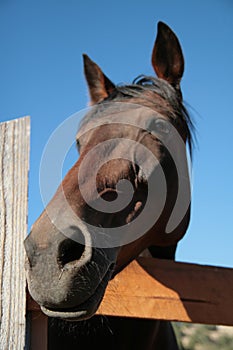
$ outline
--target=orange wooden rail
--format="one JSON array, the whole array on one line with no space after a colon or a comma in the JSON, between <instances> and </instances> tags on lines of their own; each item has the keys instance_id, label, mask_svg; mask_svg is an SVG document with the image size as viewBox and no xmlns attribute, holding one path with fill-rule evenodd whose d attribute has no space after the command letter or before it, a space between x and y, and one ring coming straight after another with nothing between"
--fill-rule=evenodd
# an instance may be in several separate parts
<instances>
[{"instance_id":1,"label":"orange wooden rail","mask_svg":"<svg viewBox=\"0 0 233 350\"><path fill-rule=\"evenodd\" d=\"M134 261L112 280L109 284L102 302L97 313L107 315L135 317L189 322L196 323L229 325L233 325L233 269L218 267L184 263L148 258L138 258L138 261ZM39 310L38 305L29 298L28 301L28 310Z\"/></svg>"},{"instance_id":2,"label":"orange wooden rail","mask_svg":"<svg viewBox=\"0 0 233 350\"><path fill-rule=\"evenodd\" d=\"M206 266L195 264L182 263L165 260L161 260L150 258L139 258L134 261L112 280L109 284L102 302L97 313L106 315L147 318L208 324L227 325L233 326L233 269L211 266ZM27 308L31 313L31 349L36 350L47 350L47 317L42 314L38 305L28 295Z\"/></svg>"}]
</instances>

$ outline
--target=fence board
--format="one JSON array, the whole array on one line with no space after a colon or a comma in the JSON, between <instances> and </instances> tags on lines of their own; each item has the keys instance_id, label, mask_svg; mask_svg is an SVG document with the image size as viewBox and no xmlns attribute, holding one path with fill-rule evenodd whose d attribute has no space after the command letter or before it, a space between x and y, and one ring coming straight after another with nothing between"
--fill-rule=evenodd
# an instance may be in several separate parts
<instances>
[{"instance_id":1,"label":"fence board","mask_svg":"<svg viewBox=\"0 0 233 350\"><path fill-rule=\"evenodd\" d=\"M0 329L0 350L7 350L24 349L25 344L26 324L26 283L24 267L24 261L25 257L24 253L23 242L27 232L27 216L28 182L29 156L29 145L30 123L29 117L25 117L0 124L0 316L1 320Z\"/></svg>"},{"instance_id":2,"label":"fence board","mask_svg":"<svg viewBox=\"0 0 233 350\"><path fill-rule=\"evenodd\" d=\"M146 318L152 318L166 320L208 324L227 325L233 326L233 269L211 266L205 266L196 264L180 263L172 261L147 258L138 258L138 260L133 262L110 282L103 300L98 311L99 314L122 316Z\"/></svg>"},{"instance_id":3,"label":"fence board","mask_svg":"<svg viewBox=\"0 0 233 350\"><path fill-rule=\"evenodd\" d=\"M181 263L172 261L149 258L138 258L136 262L135 260L113 279L109 284L102 302L97 312L99 314L112 316L135 317L197 323L223 325L228 325L233 326L233 269L211 266L206 266L195 264ZM39 310L39 306L28 295L28 310Z\"/></svg>"}]
</instances>

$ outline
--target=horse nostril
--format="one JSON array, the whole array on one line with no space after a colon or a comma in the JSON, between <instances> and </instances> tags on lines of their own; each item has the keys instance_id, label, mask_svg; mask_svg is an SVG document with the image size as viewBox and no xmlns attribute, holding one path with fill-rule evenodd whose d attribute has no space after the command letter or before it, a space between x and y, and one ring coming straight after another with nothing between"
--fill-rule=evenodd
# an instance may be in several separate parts
<instances>
[{"instance_id":1,"label":"horse nostril","mask_svg":"<svg viewBox=\"0 0 233 350\"><path fill-rule=\"evenodd\" d=\"M62 267L60 268L64 268L64 266L68 264L71 266L75 264L77 264L77 262L81 257L83 254L85 250L85 246L77 242L70 239L65 239L67 240L62 241L59 246L58 249L58 258L57 256L58 264Z\"/></svg>"}]
</instances>

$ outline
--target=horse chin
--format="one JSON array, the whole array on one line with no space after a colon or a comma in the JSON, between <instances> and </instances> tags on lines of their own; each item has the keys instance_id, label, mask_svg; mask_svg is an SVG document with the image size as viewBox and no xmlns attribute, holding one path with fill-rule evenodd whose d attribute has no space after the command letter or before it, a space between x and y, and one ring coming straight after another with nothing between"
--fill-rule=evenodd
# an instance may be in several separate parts
<instances>
[{"instance_id":1,"label":"horse chin","mask_svg":"<svg viewBox=\"0 0 233 350\"><path fill-rule=\"evenodd\" d=\"M101 302L103 297L104 291L100 294L96 292L91 297L81 304L76 307L69 308L63 309L64 308L58 309L52 309L42 306L41 307L42 312L49 317L59 318L68 321L80 321L85 320L90 318L94 315L97 310L99 305Z\"/></svg>"},{"instance_id":2,"label":"horse chin","mask_svg":"<svg viewBox=\"0 0 233 350\"><path fill-rule=\"evenodd\" d=\"M49 317L58 318L68 321L80 321L88 319L92 317L96 312L102 300L109 280L110 280L112 273L112 269L109 269L104 276L97 287L92 295L86 300L80 304L75 307L69 308L51 308L41 305L41 309L44 314Z\"/></svg>"},{"instance_id":3,"label":"horse chin","mask_svg":"<svg viewBox=\"0 0 233 350\"><path fill-rule=\"evenodd\" d=\"M90 318L95 314L102 299L103 295L98 296L96 293L83 303L75 307L65 309L61 308L57 309L52 309L42 306L41 307L42 312L49 317L58 318L68 321L80 321L85 320Z\"/></svg>"}]
</instances>

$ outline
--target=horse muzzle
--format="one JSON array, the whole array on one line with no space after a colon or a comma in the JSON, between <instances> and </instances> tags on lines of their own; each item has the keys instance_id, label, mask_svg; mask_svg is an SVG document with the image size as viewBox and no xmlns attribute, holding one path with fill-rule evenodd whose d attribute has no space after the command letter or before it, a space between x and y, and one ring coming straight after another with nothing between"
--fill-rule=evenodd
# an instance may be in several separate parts
<instances>
[{"instance_id":1,"label":"horse muzzle","mask_svg":"<svg viewBox=\"0 0 233 350\"><path fill-rule=\"evenodd\" d=\"M115 265L116 255L116 249L103 249L86 246L72 240L57 232L55 236L50 234L50 239L44 244L36 242L34 238L39 236L32 231L25 241L25 247L27 255L26 264L26 270L28 286L29 291L33 299L41 306L41 310L48 316L62 318L68 320L81 320L89 318L95 313L102 299L109 280L110 280Z\"/></svg>"}]
</instances>

